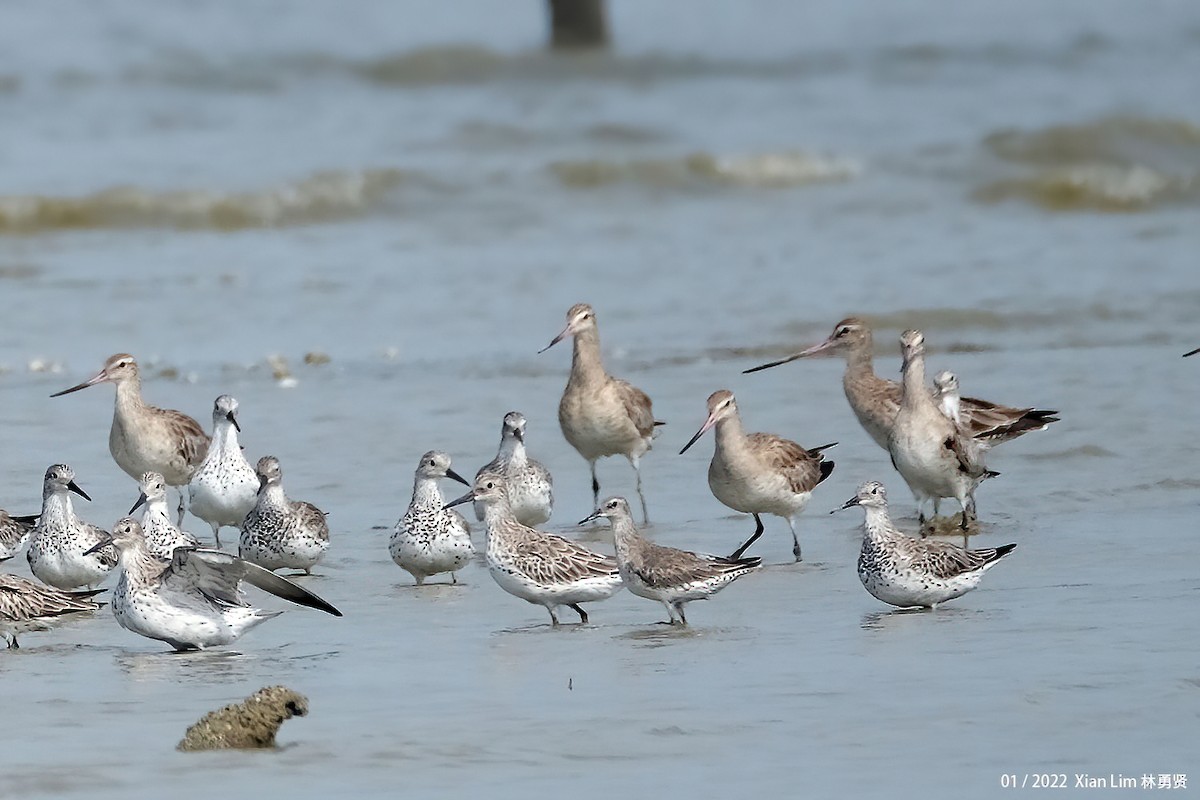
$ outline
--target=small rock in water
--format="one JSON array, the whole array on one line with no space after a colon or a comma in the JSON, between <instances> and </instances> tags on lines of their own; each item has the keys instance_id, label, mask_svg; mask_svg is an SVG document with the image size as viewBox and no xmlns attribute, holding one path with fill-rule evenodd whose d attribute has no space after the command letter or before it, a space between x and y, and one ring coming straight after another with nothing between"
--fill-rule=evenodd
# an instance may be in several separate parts
<instances>
[{"instance_id":1,"label":"small rock in water","mask_svg":"<svg viewBox=\"0 0 1200 800\"><path fill-rule=\"evenodd\" d=\"M291 377L291 372L286 359L282 356L278 355L271 355L267 357L267 362L272 371L274 379L281 381Z\"/></svg>"},{"instance_id":2,"label":"small rock in water","mask_svg":"<svg viewBox=\"0 0 1200 800\"><path fill-rule=\"evenodd\" d=\"M304 360L305 365L321 365L329 363L331 360L330 356L324 353L317 351L305 353Z\"/></svg>"},{"instance_id":3,"label":"small rock in water","mask_svg":"<svg viewBox=\"0 0 1200 800\"><path fill-rule=\"evenodd\" d=\"M306 716L308 709L308 702L306 697L284 686L278 685L261 689L240 703L230 705L209 713L189 728L176 748L181 751L193 751L221 749L274 748L276 734L282 722L294 716Z\"/></svg>"}]
</instances>

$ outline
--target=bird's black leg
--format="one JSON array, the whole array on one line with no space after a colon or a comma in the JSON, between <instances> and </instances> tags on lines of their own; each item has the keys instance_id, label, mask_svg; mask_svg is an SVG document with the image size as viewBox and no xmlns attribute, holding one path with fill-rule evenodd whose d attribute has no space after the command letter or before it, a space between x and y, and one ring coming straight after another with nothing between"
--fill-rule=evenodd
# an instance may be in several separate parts
<instances>
[{"instance_id":1,"label":"bird's black leg","mask_svg":"<svg viewBox=\"0 0 1200 800\"><path fill-rule=\"evenodd\" d=\"M740 559L747 548L753 544L762 534L764 530L764 526L759 514L755 513L753 514L756 524L756 529L752 536L731 554L728 558L732 560Z\"/></svg>"}]
</instances>

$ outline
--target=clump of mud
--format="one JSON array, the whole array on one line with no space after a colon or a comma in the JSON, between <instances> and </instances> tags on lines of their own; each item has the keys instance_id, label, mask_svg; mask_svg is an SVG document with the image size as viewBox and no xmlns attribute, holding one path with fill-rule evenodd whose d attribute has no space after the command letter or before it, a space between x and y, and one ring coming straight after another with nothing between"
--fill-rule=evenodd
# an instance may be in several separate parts
<instances>
[{"instance_id":1,"label":"clump of mud","mask_svg":"<svg viewBox=\"0 0 1200 800\"><path fill-rule=\"evenodd\" d=\"M189 728L176 748L181 751L193 751L223 749L271 748L275 746L275 737L282 722L294 716L306 716L308 709L308 702L306 697L284 686L272 686L261 689L240 703L230 705L209 713Z\"/></svg>"}]
</instances>

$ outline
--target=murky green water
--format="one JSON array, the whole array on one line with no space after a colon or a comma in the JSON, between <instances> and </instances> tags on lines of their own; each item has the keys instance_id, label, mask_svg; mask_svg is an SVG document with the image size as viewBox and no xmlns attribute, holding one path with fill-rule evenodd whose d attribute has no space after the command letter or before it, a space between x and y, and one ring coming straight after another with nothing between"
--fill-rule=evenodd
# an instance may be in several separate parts
<instances>
[{"instance_id":1,"label":"murky green water","mask_svg":"<svg viewBox=\"0 0 1200 800\"><path fill-rule=\"evenodd\" d=\"M540 53L541 4L397 4L195 6L181 3L11 7L0 31L0 288L7 317L0 335L0 506L18 514L36 510L44 467L67 461L96 502L77 506L87 520L110 525L138 496L106 452L111 388L49 400L121 350L141 359L148 400L207 420L216 394L237 396L248 456L278 455L289 493L329 510L335 545L312 587L346 612L341 620L295 608L226 650L179 656L118 628L107 611L23 639L21 651L1 652L3 797L268 794L629 795L983 796L1000 793L1001 773L1187 773L1200 700L1194 629L1199 365L1178 355L1200 344L1196 211L1200 11L1187 3L845 4L812 10L766 0L679 13L683 4L614 4L616 55L557 60ZM643 464L656 541L726 553L753 529L711 498L705 480L710 441L678 457L714 389L733 388L749 429L778 432L811 446L837 439L836 468L801 520L806 563L792 566L786 524L774 519L755 549L772 566L691 609L686 632L655 625L662 609L627 593L592 608L593 626L550 630L544 611L503 594L478 564L457 585L414 589L387 557L387 533L407 505L416 458L431 447L450 451L464 475L491 458L505 411L526 413L530 452L554 470L559 504L551 526L607 548L606 532L572 527L592 509L586 464L563 441L554 416L570 356L563 346L536 356L574 301L596 306L609 368L648 391L667 426ZM875 322L879 371L896 373L899 330L924 328L933 369L954 368L966 394L1062 410L1063 422L994 451L988 464L1004 474L980 488L981 544L1019 543L975 592L932 614L894 613L863 592L854 573L860 517L829 514L866 478L885 481L904 525L915 523L905 487L845 405L838 361L803 362L747 377L740 370L815 342L851 312ZM308 694L312 714L284 725L277 754L177 754L172 747L201 714L276 682ZM600 467L604 492L633 493L632 471L611 459ZM282 389L268 360L278 356L297 383Z\"/></svg>"}]
</instances>

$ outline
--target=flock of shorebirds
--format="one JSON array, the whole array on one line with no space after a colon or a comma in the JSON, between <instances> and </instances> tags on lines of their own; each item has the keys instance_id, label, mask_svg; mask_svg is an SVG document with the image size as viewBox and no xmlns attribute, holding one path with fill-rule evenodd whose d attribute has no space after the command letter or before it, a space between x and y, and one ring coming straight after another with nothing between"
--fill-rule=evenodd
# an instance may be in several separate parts
<instances>
[{"instance_id":1,"label":"flock of shorebirds","mask_svg":"<svg viewBox=\"0 0 1200 800\"><path fill-rule=\"evenodd\" d=\"M117 389L109 445L114 461L140 485L131 513L108 530L84 522L75 515L71 494L88 499L69 466L55 463L45 473L41 514L15 518L0 510L0 562L17 554L24 545L35 581L0 573L0 633L16 648L18 633L40 629L60 615L97 609L97 587L113 570L120 573L110 601L119 626L182 651L224 645L278 613L253 608L240 590L244 582L293 602L340 616L340 611L296 581L319 564L331 544L325 515L310 503L292 501L283 490L280 462L268 455L251 467L239 442L238 401L225 394L214 401L211 436L190 416L144 403L136 359L118 353L92 378L51 396L56 397L108 382ZM476 555L468 522L455 506L471 503L485 530L485 561L495 582L509 594L546 608L555 626L562 606L589 620L582 604L608 598L624 586L634 594L664 604L672 624L686 624L685 603L709 597L762 563L743 554L764 533L763 514L783 517L791 530L795 561L802 560L797 521L815 490L835 469L824 453L837 442L809 448L770 433L745 433L733 392L719 389L708 398L708 418L679 453L683 454L712 428L716 444L708 472L709 487L720 503L754 518L755 531L728 556L708 555L657 545L641 535L628 502L619 496L601 501L595 463L604 456L625 455L635 472L643 524L649 520L639 465L659 427L648 394L605 371L594 310L584 303L569 309L565 328L543 350L572 337L574 358L557 414L565 438L589 463L595 511L578 524L606 519L613 532L615 556L592 551L572 539L536 529L553 514L553 480L548 470L525 452L526 417L515 411L504 416L498 455L469 482L452 469L450 455L434 449L420 457L410 504L389 538L390 557L421 585L431 575L454 574ZM879 600L900 607L935 607L976 587L983 573L1016 546L967 550L965 538L976 516L975 490L995 473L984 464L988 448L1056 422L1058 412L1000 405L959 395L957 378L947 371L937 375L932 388L926 382L924 336L914 329L900 336L904 376L899 384L875 375L871 329L859 318L840 321L826 340L785 359L744 370L748 373L827 352L845 357L844 392L858 421L889 457L918 502L920 535L902 533L890 519L883 485L868 481L840 509L861 506L866 515L857 571L864 587ZM945 497L959 503L964 545L926 537L926 503L935 522ZM211 525L215 548L182 530L185 495L190 513ZM239 528L237 556L220 549L220 528ZM446 477L471 489L447 503L437 483ZM174 515L167 497L172 486L180 495Z\"/></svg>"}]
</instances>

